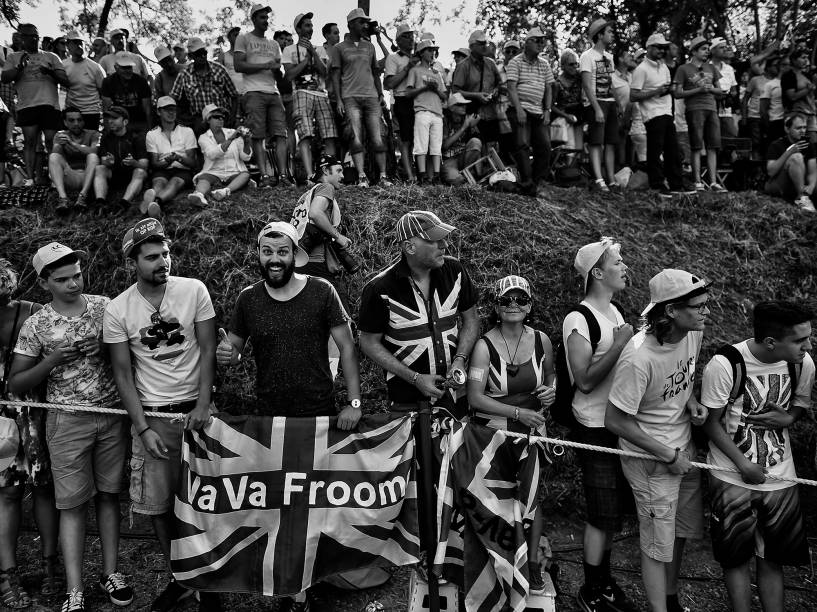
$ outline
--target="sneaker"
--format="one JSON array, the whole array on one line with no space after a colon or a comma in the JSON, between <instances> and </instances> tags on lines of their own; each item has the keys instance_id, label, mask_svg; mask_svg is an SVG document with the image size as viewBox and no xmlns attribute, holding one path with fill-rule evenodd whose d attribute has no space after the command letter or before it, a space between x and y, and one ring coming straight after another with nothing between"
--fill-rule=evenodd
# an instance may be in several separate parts
<instances>
[{"instance_id":1,"label":"sneaker","mask_svg":"<svg viewBox=\"0 0 817 612\"><path fill-rule=\"evenodd\" d=\"M393 187L395 183L391 182L387 176L383 175L384 176L381 176L378 182L378 186L385 188Z\"/></svg>"},{"instance_id":2,"label":"sneaker","mask_svg":"<svg viewBox=\"0 0 817 612\"><path fill-rule=\"evenodd\" d=\"M32 187L36 184L35 183L34 179L25 179L22 184L23 187Z\"/></svg>"},{"instance_id":3,"label":"sneaker","mask_svg":"<svg viewBox=\"0 0 817 612\"><path fill-rule=\"evenodd\" d=\"M75 587L71 592L67 594L67 599L62 603L61 612L85 612L84 599L84 594Z\"/></svg>"},{"instance_id":4,"label":"sneaker","mask_svg":"<svg viewBox=\"0 0 817 612\"><path fill-rule=\"evenodd\" d=\"M153 188L148 188L144 193L142 201L140 205L140 213L145 214L148 210L149 205L155 201L156 192Z\"/></svg>"},{"instance_id":5,"label":"sneaker","mask_svg":"<svg viewBox=\"0 0 817 612\"><path fill-rule=\"evenodd\" d=\"M87 209L87 194L79 193L76 199L74 204L74 208L78 211L83 211Z\"/></svg>"},{"instance_id":6,"label":"sneaker","mask_svg":"<svg viewBox=\"0 0 817 612\"><path fill-rule=\"evenodd\" d=\"M194 591L182 586L175 579L170 581L168 585L164 590L152 603L150 607L150 612L170 612L176 608L180 602L194 595Z\"/></svg>"},{"instance_id":7,"label":"sneaker","mask_svg":"<svg viewBox=\"0 0 817 612\"><path fill-rule=\"evenodd\" d=\"M803 194L795 200L795 204L802 210L804 211L813 213L817 211L811 198L807 194Z\"/></svg>"},{"instance_id":8,"label":"sneaker","mask_svg":"<svg viewBox=\"0 0 817 612\"><path fill-rule=\"evenodd\" d=\"M278 183L273 183L273 178L268 175L262 175L259 179L257 186L260 189L273 187Z\"/></svg>"},{"instance_id":9,"label":"sneaker","mask_svg":"<svg viewBox=\"0 0 817 612\"><path fill-rule=\"evenodd\" d=\"M222 612L222 607L219 593L207 592L198 592L199 604L198 608L199 612Z\"/></svg>"},{"instance_id":10,"label":"sneaker","mask_svg":"<svg viewBox=\"0 0 817 612\"><path fill-rule=\"evenodd\" d=\"M607 186L609 191L613 193L621 193L625 190L616 182L612 182L614 183L609 183Z\"/></svg>"},{"instance_id":11,"label":"sneaker","mask_svg":"<svg viewBox=\"0 0 817 612\"><path fill-rule=\"evenodd\" d=\"M247 188L251 190L254 190L258 188L258 184L254 179L250 179L247 184Z\"/></svg>"},{"instance_id":12,"label":"sneaker","mask_svg":"<svg viewBox=\"0 0 817 612\"><path fill-rule=\"evenodd\" d=\"M709 189L713 192L719 193L723 193L727 192L727 189L719 183L714 182L710 184Z\"/></svg>"},{"instance_id":13,"label":"sneaker","mask_svg":"<svg viewBox=\"0 0 817 612\"><path fill-rule=\"evenodd\" d=\"M69 200L66 196L65 198L59 198L57 203L55 207L55 212L58 214L67 214L70 210L70 204Z\"/></svg>"},{"instance_id":14,"label":"sneaker","mask_svg":"<svg viewBox=\"0 0 817 612\"><path fill-rule=\"evenodd\" d=\"M195 206L202 207L207 206L208 203L203 193L196 191L192 191L187 197L188 201Z\"/></svg>"},{"instance_id":15,"label":"sneaker","mask_svg":"<svg viewBox=\"0 0 817 612\"><path fill-rule=\"evenodd\" d=\"M134 595L132 587L126 583L123 575L119 572L115 572L105 576L101 576L99 584L102 589L106 592L111 603L117 606L127 606L133 601Z\"/></svg>"},{"instance_id":16,"label":"sneaker","mask_svg":"<svg viewBox=\"0 0 817 612\"><path fill-rule=\"evenodd\" d=\"M101 198L97 197L94 201L94 206L97 210L101 210L107 207L107 201L105 198Z\"/></svg>"},{"instance_id":17,"label":"sneaker","mask_svg":"<svg viewBox=\"0 0 817 612\"><path fill-rule=\"evenodd\" d=\"M600 595L604 600L608 609L617 612L638 612L638 608L633 605L619 586L614 581L606 586Z\"/></svg>"},{"instance_id":18,"label":"sneaker","mask_svg":"<svg viewBox=\"0 0 817 612\"><path fill-rule=\"evenodd\" d=\"M230 195L231 191L226 187L224 188L216 189L211 192L211 196L214 200L219 201L223 200Z\"/></svg>"},{"instance_id":19,"label":"sneaker","mask_svg":"<svg viewBox=\"0 0 817 612\"><path fill-rule=\"evenodd\" d=\"M357 186L362 188L366 188L370 187L370 184L367 177L364 175L359 178L357 182Z\"/></svg>"},{"instance_id":20,"label":"sneaker","mask_svg":"<svg viewBox=\"0 0 817 612\"><path fill-rule=\"evenodd\" d=\"M541 595L544 591L546 586L541 566L539 562L528 562L530 594L537 595Z\"/></svg>"},{"instance_id":21,"label":"sneaker","mask_svg":"<svg viewBox=\"0 0 817 612\"><path fill-rule=\"evenodd\" d=\"M577 595L577 601L579 605L579 609L585 612L606 612L610 609L605 598L598 592L594 592L585 584L580 589Z\"/></svg>"},{"instance_id":22,"label":"sneaker","mask_svg":"<svg viewBox=\"0 0 817 612\"><path fill-rule=\"evenodd\" d=\"M160 219L163 214L163 210L161 206L157 201L153 201L147 206L146 216L156 219Z\"/></svg>"},{"instance_id":23,"label":"sneaker","mask_svg":"<svg viewBox=\"0 0 817 612\"><path fill-rule=\"evenodd\" d=\"M290 187L296 186L295 185L294 181L286 175L281 175L277 177L277 186Z\"/></svg>"},{"instance_id":24,"label":"sneaker","mask_svg":"<svg viewBox=\"0 0 817 612\"><path fill-rule=\"evenodd\" d=\"M604 193L610 193L610 189L603 179L596 179L591 185L592 189L599 192Z\"/></svg>"},{"instance_id":25,"label":"sneaker","mask_svg":"<svg viewBox=\"0 0 817 612\"><path fill-rule=\"evenodd\" d=\"M695 182L694 187L695 191L698 192L706 191L707 189L706 185L702 182Z\"/></svg>"}]
</instances>

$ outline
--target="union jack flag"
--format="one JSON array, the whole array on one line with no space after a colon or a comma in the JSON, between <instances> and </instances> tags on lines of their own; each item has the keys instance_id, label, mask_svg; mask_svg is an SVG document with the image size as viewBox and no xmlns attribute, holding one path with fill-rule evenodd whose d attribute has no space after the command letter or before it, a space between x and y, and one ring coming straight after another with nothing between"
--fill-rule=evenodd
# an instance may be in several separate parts
<instances>
[{"instance_id":1,"label":"union jack flag","mask_svg":"<svg viewBox=\"0 0 817 612\"><path fill-rule=\"evenodd\" d=\"M357 431L347 432L332 428L328 418L215 417L202 431L186 433L182 451L182 476L175 504L178 532L172 543L171 567L175 577L191 588L207 591L250 592L274 595L299 593L322 578L351 569L373 566L400 566L418 562L419 546L411 416L390 420L386 414L362 418Z\"/></svg>"},{"instance_id":2,"label":"union jack flag","mask_svg":"<svg viewBox=\"0 0 817 612\"><path fill-rule=\"evenodd\" d=\"M539 495L539 476L544 458L543 445L507 435L504 431L450 419L446 424L450 431L442 442L443 458L438 489L438 544L434 562L435 572L450 579L460 570L466 609L470 612L524 612L529 589L528 572L528 548L525 531L533 519Z\"/></svg>"}]
</instances>

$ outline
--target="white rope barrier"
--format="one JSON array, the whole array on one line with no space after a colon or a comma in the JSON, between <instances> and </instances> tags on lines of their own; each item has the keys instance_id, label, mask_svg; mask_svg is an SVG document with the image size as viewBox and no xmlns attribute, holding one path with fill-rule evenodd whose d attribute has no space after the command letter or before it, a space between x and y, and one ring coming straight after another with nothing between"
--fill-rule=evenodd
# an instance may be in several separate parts
<instances>
[{"instance_id":1,"label":"white rope barrier","mask_svg":"<svg viewBox=\"0 0 817 612\"><path fill-rule=\"evenodd\" d=\"M70 412L85 412L109 414L122 415L128 415L127 411L123 409L108 408L92 406L59 404L39 402L4 400L0 399L0 406L4 405L15 408L24 407L33 407L60 410ZM155 412L149 410L145 410L145 417L179 419L183 418L183 414L179 413Z\"/></svg>"}]
</instances>

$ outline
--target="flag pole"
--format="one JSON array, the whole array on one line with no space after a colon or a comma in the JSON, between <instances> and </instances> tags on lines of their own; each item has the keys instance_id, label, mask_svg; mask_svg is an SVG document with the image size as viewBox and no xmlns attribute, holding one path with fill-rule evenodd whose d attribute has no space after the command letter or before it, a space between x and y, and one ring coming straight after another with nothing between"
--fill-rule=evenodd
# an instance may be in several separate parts
<instances>
[{"instance_id":1,"label":"flag pole","mask_svg":"<svg viewBox=\"0 0 817 612\"><path fill-rule=\"evenodd\" d=\"M419 447L421 482L421 503L424 510L422 515L425 519L420 527L421 533L421 544L425 550L426 556L426 570L429 598L429 612L440 612L439 589L439 583L433 572L433 562L437 537L436 512L432 463L431 430L431 410L429 402L425 400L418 403L418 428L417 443Z\"/></svg>"}]
</instances>

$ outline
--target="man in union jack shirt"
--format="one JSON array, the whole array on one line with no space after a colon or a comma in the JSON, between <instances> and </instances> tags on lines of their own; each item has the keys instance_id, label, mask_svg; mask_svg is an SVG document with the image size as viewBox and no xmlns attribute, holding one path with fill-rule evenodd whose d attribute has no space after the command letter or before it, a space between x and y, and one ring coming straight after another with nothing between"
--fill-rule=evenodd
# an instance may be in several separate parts
<instances>
[{"instance_id":1,"label":"man in union jack shirt","mask_svg":"<svg viewBox=\"0 0 817 612\"><path fill-rule=\"evenodd\" d=\"M431 400L460 417L465 413L465 396L457 393L465 381L452 380L452 370L466 371L466 363L479 333L479 323L476 311L478 292L461 262L445 254L448 235L457 228L441 221L435 214L428 211L412 211L402 216L397 224L397 238L401 251L400 259L377 275L364 287L361 301L359 323L361 334L361 350L385 370L391 410L397 412L417 410L417 402Z\"/></svg>"}]
</instances>

